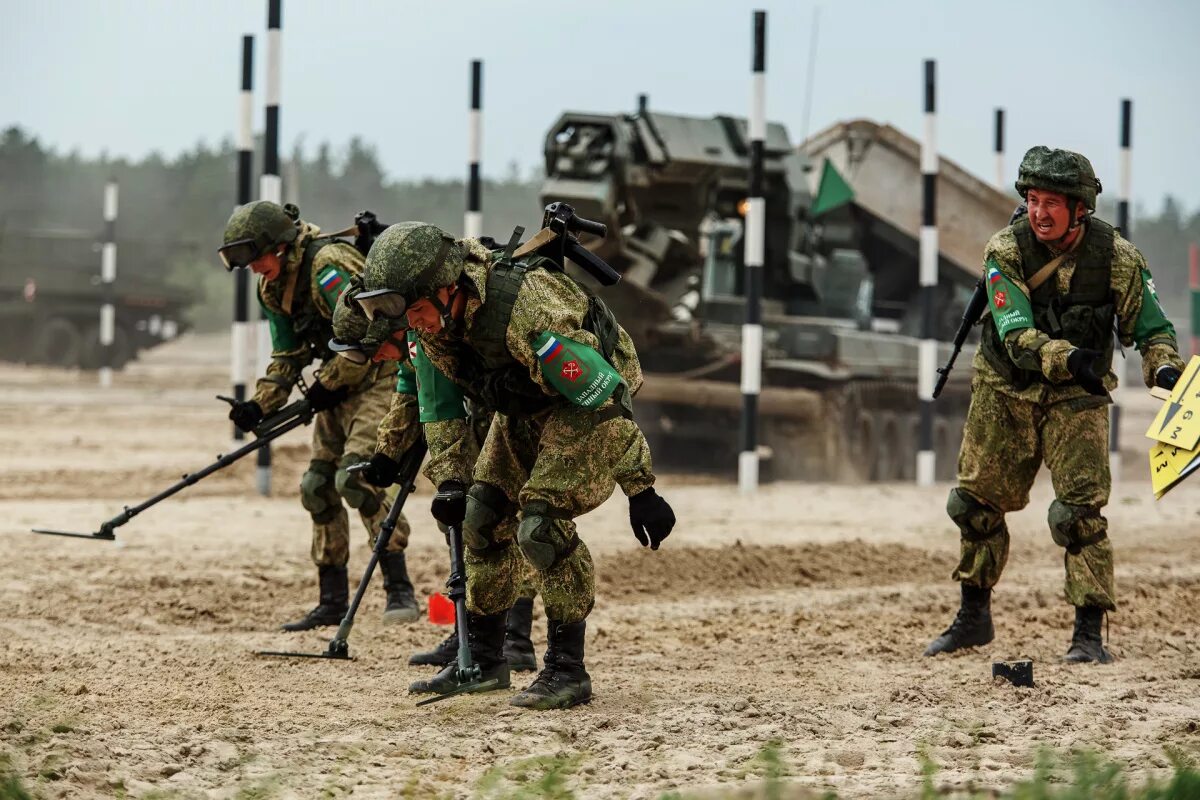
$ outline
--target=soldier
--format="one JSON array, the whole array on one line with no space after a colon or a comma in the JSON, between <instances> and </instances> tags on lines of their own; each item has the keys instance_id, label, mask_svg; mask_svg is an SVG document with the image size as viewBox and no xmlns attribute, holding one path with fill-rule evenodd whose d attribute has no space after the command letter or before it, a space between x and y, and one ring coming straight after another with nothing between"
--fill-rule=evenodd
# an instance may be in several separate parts
<instances>
[{"instance_id":1,"label":"soldier","mask_svg":"<svg viewBox=\"0 0 1200 800\"><path fill-rule=\"evenodd\" d=\"M300 484L301 501L313 521L312 558L319 571L319 604L301 619L281 626L288 632L338 624L347 611L349 536L348 516L342 501L357 511L372 540L391 506L384 492L347 471L348 466L363 460L374 448L377 425L387 410L396 365L359 364L332 358L327 345L332 335L331 318L339 296L364 266L363 257L350 244L320 236L320 228L300 220L298 208L258 200L236 209L227 224L219 253L227 268L247 267L260 276L257 295L269 323L272 337L272 359L251 400L236 403L228 416L241 430L251 431L265 416L285 404L304 367L319 359L322 367L307 396L316 414L312 444L312 458ZM384 623L410 622L418 617L418 610L404 560L410 526L401 516L381 563L387 597Z\"/></svg>"},{"instance_id":2,"label":"soldier","mask_svg":"<svg viewBox=\"0 0 1200 800\"><path fill-rule=\"evenodd\" d=\"M989 597L1006 563L1010 538L1003 515L1024 507L1040 464L1048 466L1056 495L1047 514L1051 537L1064 550L1066 600L1075 607L1075 628L1065 662L1109 662L1112 658L1101 640L1102 616L1116 609L1112 549L1102 511L1110 493L1108 403L1117 381L1112 369L1114 325L1121 345L1139 347L1146 386L1174 387L1182 370L1174 329L1165 316L1143 255L1110 225L1092 216L1101 186L1088 159L1077 153L1038 146L1026 152L1015 185L1029 212L993 236L984 250L984 275L991 303L974 363L976 372L958 465L958 487L950 491L947 512L961 532L961 559L952 577L961 583L961 607L952 625L926 648L926 656L989 643L994 636Z\"/></svg>"},{"instance_id":3,"label":"soldier","mask_svg":"<svg viewBox=\"0 0 1200 800\"><path fill-rule=\"evenodd\" d=\"M401 362L390 409L379 425L376 449L361 476L373 485L385 488L397 482L402 454L414 445L422 429L433 454L423 471L433 485L468 484L480 449L493 415L473 403L465 405L462 390L431 367L413 332L388 324L384 319L370 324L352 299L355 293L353 289L345 293L333 316L334 339L329 347L345 357L358 362L392 360ZM526 580L522 595L508 613L503 654L511 670L536 671L537 663L531 640L533 589ZM409 658L409 665L446 666L457 659L457 633L453 631L432 650L415 653Z\"/></svg>"},{"instance_id":4,"label":"soldier","mask_svg":"<svg viewBox=\"0 0 1200 800\"><path fill-rule=\"evenodd\" d=\"M513 705L538 709L564 708L591 700L591 681L584 664L585 621L594 601L594 573L590 553L578 536L573 519L603 503L618 483L630 499L630 522L641 543L657 549L675 524L670 506L655 491L649 449L641 431L632 420L631 397L643 380L633 343L605 306L549 260L536 257L517 261L472 239L457 241L432 225L413 222L393 226L379 236L369 255L362 292L355 299L370 318L408 319L433 365L496 413L470 483L449 481L440 486L431 511L440 522L462 526L466 552L470 648L486 679L509 685L509 669L502 655L505 618L517 599L524 561L533 569L533 581L547 609L549 642L542 669L529 687L509 700ZM453 665L430 680L413 683L410 691L445 693L457 686Z\"/></svg>"}]
</instances>

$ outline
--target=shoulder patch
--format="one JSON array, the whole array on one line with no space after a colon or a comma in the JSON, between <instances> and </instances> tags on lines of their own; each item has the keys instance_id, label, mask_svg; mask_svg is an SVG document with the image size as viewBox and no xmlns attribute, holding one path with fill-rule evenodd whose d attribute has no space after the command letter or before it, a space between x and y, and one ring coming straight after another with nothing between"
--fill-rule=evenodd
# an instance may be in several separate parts
<instances>
[{"instance_id":1,"label":"shoulder patch","mask_svg":"<svg viewBox=\"0 0 1200 800\"><path fill-rule=\"evenodd\" d=\"M316 276L317 287L322 297L326 302L331 312L336 308L337 301L349 283L349 275L337 266L330 265L320 270Z\"/></svg>"}]
</instances>

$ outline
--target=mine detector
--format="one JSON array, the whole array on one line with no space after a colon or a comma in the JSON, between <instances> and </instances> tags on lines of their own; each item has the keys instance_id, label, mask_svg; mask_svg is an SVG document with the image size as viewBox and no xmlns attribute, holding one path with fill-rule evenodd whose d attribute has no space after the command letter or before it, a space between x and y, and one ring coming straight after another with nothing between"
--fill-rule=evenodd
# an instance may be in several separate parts
<instances>
[{"instance_id":1,"label":"mine detector","mask_svg":"<svg viewBox=\"0 0 1200 800\"><path fill-rule=\"evenodd\" d=\"M918 268L921 193L920 144L891 126L860 120L836 124L795 147L782 124L768 124L764 150L765 240L763 385L759 401L764 476L807 480L897 480L911 478L915 468L919 317ZM745 314L742 284L744 219L748 182L749 139L746 120L728 116L702 118L641 109L633 114L563 113L546 134L543 202L567 201L583 216L607 223L610 235L589 247L622 274L621 282L601 292L637 344L646 380L634 403L636 416L651 442L657 465L723 471L735 468L740 409L740 333ZM937 336L949 343L979 274L983 247L991 234L1005 225L1017 201L942 158L936 189L940 239ZM936 404L935 443L939 478L952 478L969 396L969 350ZM938 363L950 353L944 344Z\"/></svg>"}]
</instances>

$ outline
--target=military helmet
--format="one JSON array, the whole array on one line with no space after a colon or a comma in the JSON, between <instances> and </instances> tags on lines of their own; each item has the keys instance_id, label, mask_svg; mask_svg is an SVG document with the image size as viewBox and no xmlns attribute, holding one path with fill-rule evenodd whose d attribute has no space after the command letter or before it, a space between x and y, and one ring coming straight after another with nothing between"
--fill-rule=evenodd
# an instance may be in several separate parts
<instances>
[{"instance_id":1,"label":"military helmet","mask_svg":"<svg viewBox=\"0 0 1200 800\"><path fill-rule=\"evenodd\" d=\"M284 206L268 201L255 201L236 208L227 223L224 232L223 245L218 252L227 270L239 267L245 267L277 245L294 241L300 232L297 226L300 211L295 205L289 204Z\"/></svg>"},{"instance_id":2,"label":"military helmet","mask_svg":"<svg viewBox=\"0 0 1200 800\"><path fill-rule=\"evenodd\" d=\"M1097 195L1102 192L1102 187L1089 160L1081 154L1069 150L1053 149L1039 145L1028 150L1021 162L1015 188L1022 198L1026 197L1027 190L1034 188L1057 192L1080 201L1091 211L1095 212Z\"/></svg>"},{"instance_id":3,"label":"military helmet","mask_svg":"<svg viewBox=\"0 0 1200 800\"><path fill-rule=\"evenodd\" d=\"M367 256L363 279L363 291L355 295L355 301L362 307L368 318L373 319L377 316L396 318L402 317L409 306L417 300L431 296L438 288L453 284L464 271L464 252L453 237L435 226L419 222L406 222L390 226L377 237Z\"/></svg>"},{"instance_id":4,"label":"military helmet","mask_svg":"<svg viewBox=\"0 0 1200 800\"><path fill-rule=\"evenodd\" d=\"M333 314L332 327L334 338L329 341L328 346L331 351L356 363L364 363L372 358L379 346L388 340L397 329L390 320L380 319L369 321L362 309L353 299L353 293L349 289L338 302Z\"/></svg>"}]
</instances>

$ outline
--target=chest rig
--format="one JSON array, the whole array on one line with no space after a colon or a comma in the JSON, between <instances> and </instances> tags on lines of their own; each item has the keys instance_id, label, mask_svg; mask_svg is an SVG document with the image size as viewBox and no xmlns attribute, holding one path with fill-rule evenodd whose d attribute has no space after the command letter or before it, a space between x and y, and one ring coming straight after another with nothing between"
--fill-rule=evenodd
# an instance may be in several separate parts
<instances>
[{"instance_id":1,"label":"chest rig","mask_svg":"<svg viewBox=\"0 0 1200 800\"><path fill-rule=\"evenodd\" d=\"M1067 340L1077 347L1100 351L1103 355L1096 363L1097 371L1104 375L1110 369L1114 351L1113 327L1115 308L1111 279L1115 232L1112 226L1094 217L1089 220L1082 241L1075 252L1076 264L1067 294L1058 294L1057 281L1053 276L1034 290L1030 298L1035 328L1053 338ZM983 323L981 350L987 363L1019 391L1035 383L1049 383L1040 371L1023 369L1016 366L1008 355L992 316L987 314ZM1027 217L1012 225L1021 258L1023 277L1027 281L1055 257L1050 249L1036 239Z\"/></svg>"},{"instance_id":2,"label":"chest rig","mask_svg":"<svg viewBox=\"0 0 1200 800\"><path fill-rule=\"evenodd\" d=\"M562 270L552 260L541 257L533 257L514 262L502 251L494 251L496 260L487 277L485 300L476 314L473 326L472 345L483 361L483 367L488 371L505 368L517 362L507 348L507 333L518 294L526 276L536 269ZM576 283L588 296L588 308L583 321L583 329L594 335L599 342L601 355L612 365L619 337L615 316L601 299L581 284Z\"/></svg>"},{"instance_id":3,"label":"chest rig","mask_svg":"<svg viewBox=\"0 0 1200 800\"><path fill-rule=\"evenodd\" d=\"M294 292L291 308L284 308L282 291L263 292L264 301L273 312L287 316L291 322L294 333L308 347L315 358L323 361L333 357L327 345L333 334L331 321L326 319L317 308L312 297L312 265L319 250L336 240L331 237L314 238L306 245L294 278Z\"/></svg>"}]
</instances>

